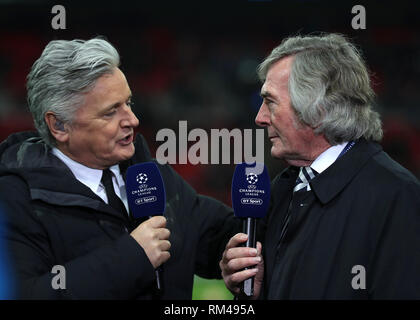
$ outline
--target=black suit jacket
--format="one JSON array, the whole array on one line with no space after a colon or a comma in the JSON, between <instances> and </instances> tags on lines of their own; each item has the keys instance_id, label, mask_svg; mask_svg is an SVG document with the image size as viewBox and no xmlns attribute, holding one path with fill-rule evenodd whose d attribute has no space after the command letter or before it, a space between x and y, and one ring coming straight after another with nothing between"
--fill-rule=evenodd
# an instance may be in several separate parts
<instances>
[{"instance_id":1,"label":"black suit jacket","mask_svg":"<svg viewBox=\"0 0 420 320\"><path fill-rule=\"evenodd\" d=\"M274 179L272 186L272 200L270 212L262 224L265 267L264 298L273 299L420 299L420 184L413 175L390 158L378 144L361 139L354 147L318 176L311 181L312 191L298 193L292 198L292 192L299 168L290 167ZM291 217L288 232L280 242L280 233L290 204Z\"/></svg>"}]
</instances>

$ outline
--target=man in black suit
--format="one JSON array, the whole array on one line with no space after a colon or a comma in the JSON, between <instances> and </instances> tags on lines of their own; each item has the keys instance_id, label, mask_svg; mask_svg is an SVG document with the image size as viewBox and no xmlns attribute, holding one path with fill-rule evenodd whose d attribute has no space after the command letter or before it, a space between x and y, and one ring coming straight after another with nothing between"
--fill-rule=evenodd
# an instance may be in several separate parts
<instances>
[{"instance_id":1,"label":"man in black suit","mask_svg":"<svg viewBox=\"0 0 420 320\"><path fill-rule=\"evenodd\" d=\"M271 208L261 225L261 243L254 249L239 247L246 239L246 234L236 234L228 243L220 264L226 285L236 295L240 294L239 286L242 281L252 276L256 278L254 298L279 299L420 299L420 183L412 174L389 157L378 143L382 137L381 120L372 107L374 94L370 84L368 71L358 50L341 35L327 33L326 35L288 38L272 51L259 67L259 75L263 83L261 91L263 102L256 118L256 124L267 128L269 138L272 144L271 153L273 157L285 160L290 166L273 179Z\"/></svg>"}]
</instances>

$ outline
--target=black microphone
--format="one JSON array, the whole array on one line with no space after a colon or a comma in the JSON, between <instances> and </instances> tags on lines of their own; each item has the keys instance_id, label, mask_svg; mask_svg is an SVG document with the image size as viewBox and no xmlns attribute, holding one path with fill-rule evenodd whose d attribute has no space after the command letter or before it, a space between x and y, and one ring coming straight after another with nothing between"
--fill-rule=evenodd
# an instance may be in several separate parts
<instances>
[{"instance_id":1,"label":"black microphone","mask_svg":"<svg viewBox=\"0 0 420 320\"><path fill-rule=\"evenodd\" d=\"M152 162L147 162L138 164L128 167L126 174L126 188L128 204L133 217L136 218L150 217L163 214L165 210L166 198L166 193L162 177L156 164ZM163 294L163 279L162 277L163 267L159 266L155 271L156 279L156 289L159 294Z\"/></svg>"},{"instance_id":2,"label":"black microphone","mask_svg":"<svg viewBox=\"0 0 420 320\"><path fill-rule=\"evenodd\" d=\"M256 235L257 219L265 216L269 207L270 197L270 179L266 168L264 164L260 163L249 164L245 163L241 163L236 166L232 182L232 203L235 216L244 219L244 232L249 236L245 246L248 247L256 248ZM242 282L241 293L248 297L253 296L254 286L254 276Z\"/></svg>"}]
</instances>

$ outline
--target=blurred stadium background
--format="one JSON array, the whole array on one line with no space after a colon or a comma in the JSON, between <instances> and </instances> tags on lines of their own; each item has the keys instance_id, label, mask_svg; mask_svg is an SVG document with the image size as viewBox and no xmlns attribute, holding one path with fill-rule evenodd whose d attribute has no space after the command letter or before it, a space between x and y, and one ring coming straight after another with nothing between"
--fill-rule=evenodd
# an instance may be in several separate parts
<instances>
[{"instance_id":1,"label":"blurred stadium background","mask_svg":"<svg viewBox=\"0 0 420 320\"><path fill-rule=\"evenodd\" d=\"M350 37L362 51L370 68L377 99L377 109L382 115L385 134L382 147L396 160L420 177L420 11L417 1L388 3L381 1L339 1L306 0L290 1L250 0L216 1L117 1L113 2L85 1L0 1L0 142L13 132L33 129L33 123L26 104L25 79L30 67L48 42L54 39L86 39L100 35L105 36L121 53L122 65L133 93L134 109L140 120L140 131L146 138L153 153L159 145L155 138L158 130L169 127L178 133L178 120L188 120L188 131L194 128L241 128L255 128L254 119L260 104L259 90L260 86L254 70L264 57L286 36L299 33L303 34L321 31L342 33ZM199 192L212 196L230 205L230 186L234 165L174 165L175 169ZM196 277L193 299L232 299L231 295L219 280L207 280ZM351 29L352 7L357 4L364 5L367 15L367 27L364 31ZM57 3L66 8L66 30L55 30L50 26L53 15L50 10ZM283 163L271 159L269 153L270 147L265 141L265 161L272 178L284 167Z\"/></svg>"}]
</instances>

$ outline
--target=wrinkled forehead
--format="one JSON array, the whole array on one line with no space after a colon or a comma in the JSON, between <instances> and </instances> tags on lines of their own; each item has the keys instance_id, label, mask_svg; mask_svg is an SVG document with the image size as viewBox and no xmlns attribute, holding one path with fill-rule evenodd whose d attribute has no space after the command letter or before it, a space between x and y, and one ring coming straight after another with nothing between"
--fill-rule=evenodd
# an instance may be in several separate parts
<instances>
[{"instance_id":1,"label":"wrinkled forehead","mask_svg":"<svg viewBox=\"0 0 420 320\"><path fill-rule=\"evenodd\" d=\"M261 89L261 96L263 97L271 95L275 92L280 91L288 91L288 83L292 65L295 56L288 56L281 59L272 64L268 70L265 80Z\"/></svg>"}]
</instances>

